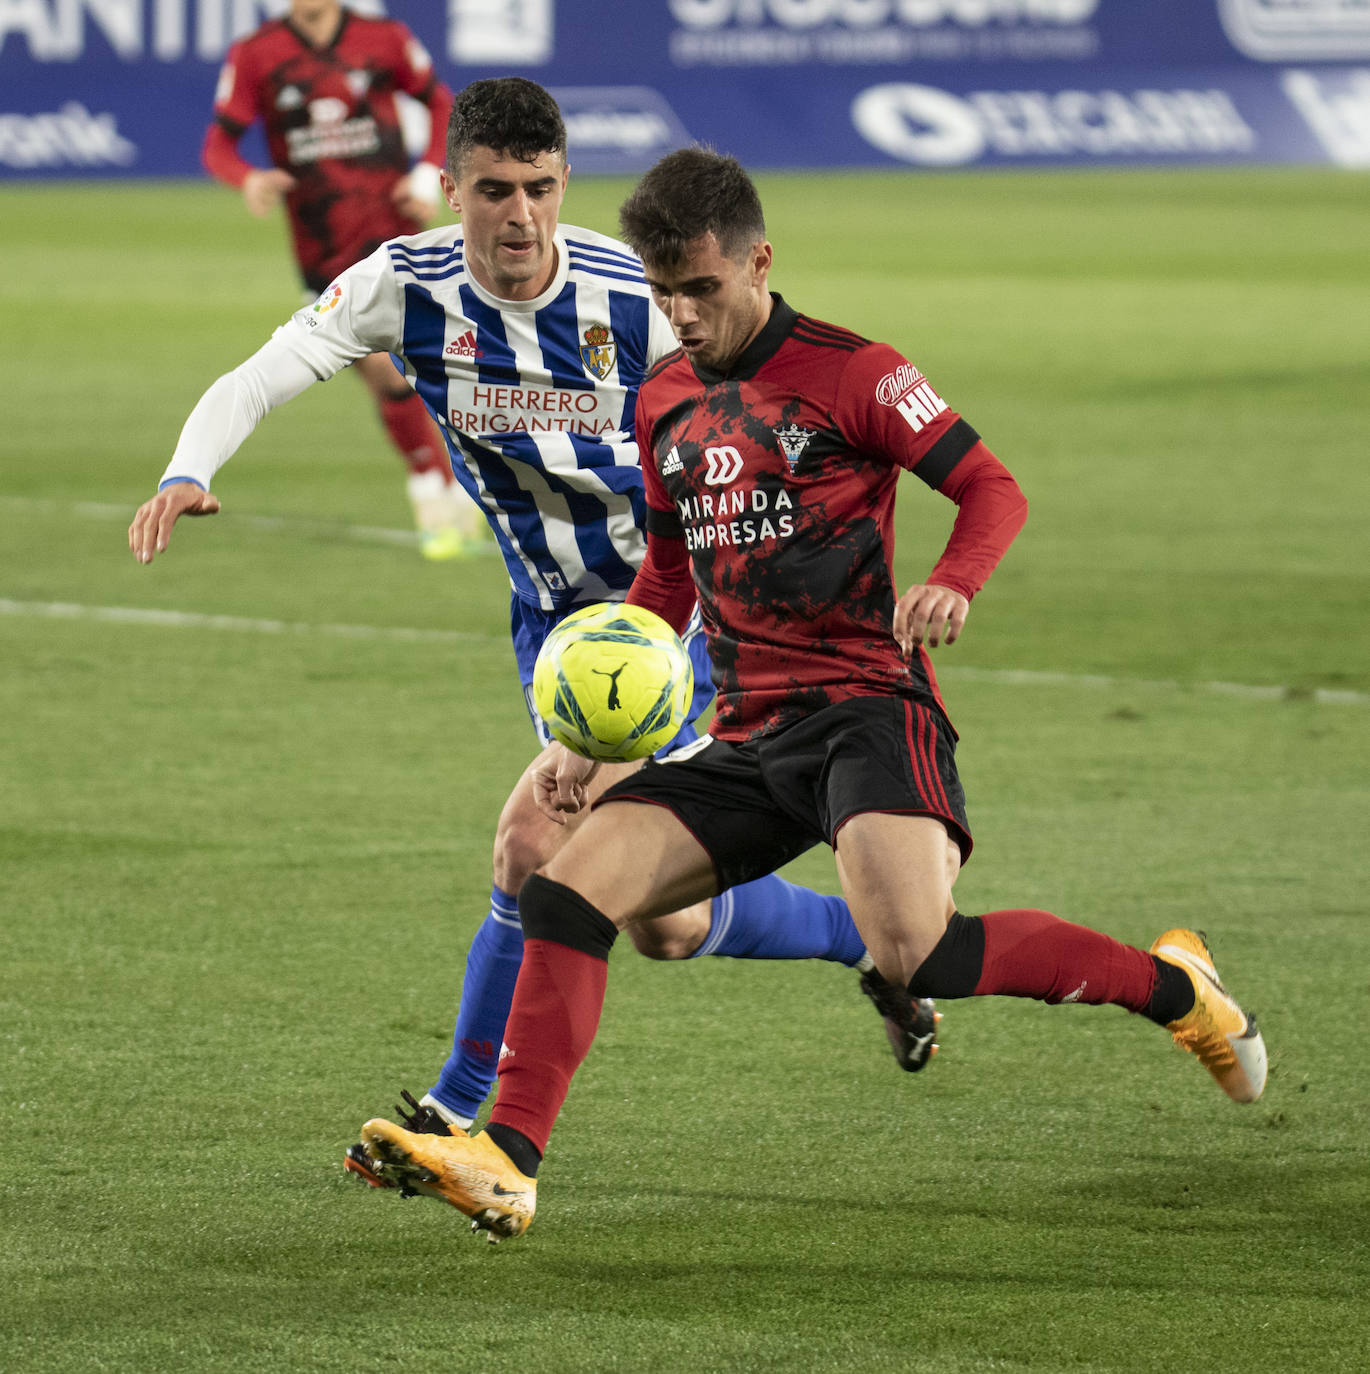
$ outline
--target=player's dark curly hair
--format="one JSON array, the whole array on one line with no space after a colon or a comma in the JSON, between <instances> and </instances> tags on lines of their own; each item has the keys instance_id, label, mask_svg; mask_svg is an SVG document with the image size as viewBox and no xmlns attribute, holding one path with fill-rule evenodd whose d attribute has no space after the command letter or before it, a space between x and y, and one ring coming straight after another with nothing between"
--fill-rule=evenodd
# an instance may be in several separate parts
<instances>
[{"instance_id":1,"label":"player's dark curly hair","mask_svg":"<svg viewBox=\"0 0 1370 1374\"><path fill-rule=\"evenodd\" d=\"M681 261L690 242L712 231L724 256L735 260L767 236L760 199L753 182L737 160L707 147L697 146L668 153L647 172L619 211L622 238L648 263L672 267Z\"/></svg>"},{"instance_id":2,"label":"player's dark curly hair","mask_svg":"<svg viewBox=\"0 0 1370 1374\"><path fill-rule=\"evenodd\" d=\"M462 161L476 145L491 148L504 156L530 162L548 152L555 153L566 159L567 133L560 110L551 95L537 83L517 76L473 81L456 95L448 124L445 160L449 174L459 176Z\"/></svg>"}]
</instances>

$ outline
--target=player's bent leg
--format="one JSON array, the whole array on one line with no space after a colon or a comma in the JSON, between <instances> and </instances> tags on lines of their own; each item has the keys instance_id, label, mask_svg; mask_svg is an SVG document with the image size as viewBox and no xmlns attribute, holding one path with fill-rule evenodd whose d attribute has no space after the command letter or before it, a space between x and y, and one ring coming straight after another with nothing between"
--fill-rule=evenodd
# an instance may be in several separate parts
<instances>
[{"instance_id":1,"label":"player's bent leg","mask_svg":"<svg viewBox=\"0 0 1370 1374\"><path fill-rule=\"evenodd\" d=\"M624 804L589 816L575 842L560 849L548 866L560 879L536 873L526 881L519 897L525 936L524 958L500 1056L500 1090L486 1132L464 1139L419 1136L383 1119L367 1122L362 1141L380 1176L450 1203L495 1237L521 1234L531 1222L536 1203L536 1174L552 1128L574 1074L593 1042L603 1004L609 953L619 928L705 897L716 882L711 857L672 814L658 807Z\"/></svg>"},{"instance_id":2,"label":"player's bent leg","mask_svg":"<svg viewBox=\"0 0 1370 1374\"><path fill-rule=\"evenodd\" d=\"M939 942L954 908L951 890L959 871L962 852L941 821L931 817L871 812L852 816L839 830L834 847L840 877L858 929L867 943L869 957L861 966L861 988L880 1014L892 1053L902 1070L915 1073L927 1065L940 1048L936 1039L940 1017L931 998L910 988L912 973Z\"/></svg>"},{"instance_id":3,"label":"player's bent leg","mask_svg":"<svg viewBox=\"0 0 1370 1374\"><path fill-rule=\"evenodd\" d=\"M605 915L620 932L635 923L660 918L703 902L716 892L717 880L711 856L672 812L664 807L625 800L587 814L575 844L564 845L540 870L542 876L569 889Z\"/></svg>"},{"instance_id":4,"label":"player's bent leg","mask_svg":"<svg viewBox=\"0 0 1370 1374\"><path fill-rule=\"evenodd\" d=\"M526 768L505 802L497 825L492 864L495 883L507 892L517 893L528 876L548 863L590 816L590 808L565 818L565 824L556 824L541 813L534 800L532 775L548 749L544 749ZM629 764L603 764L587 789L592 803L611 785L640 768L642 760Z\"/></svg>"},{"instance_id":5,"label":"player's bent leg","mask_svg":"<svg viewBox=\"0 0 1370 1374\"><path fill-rule=\"evenodd\" d=\"M851 816L838 831L834 845L839 877L855 923L880 974L887 982L905 987L939 941L954 910L952 884L959 869L959 850L941 821L929 816L868 812Z\"/></svg>"},{"instance_id":6,"label":"player's bent leg","mask_svg":"<svg viewBox=\"0 0 1370 1374\"><path fill-rule=\"evenodd\" d=\"M629 925L625 931L638 953L650 959L664 961L684 960L695 956L710 935L713 924L712 901L706 900L658 918Z\"/></svg>"},{"instance_id":7,"label":"player's bent leg","mask_svg":"<svg viewBox=\"0 0 1370 1374\"><path fill-rule=\"evenodd\" d=\"M536 761L522 774L502 809L494 843L491 906L468 950L451 1050L434 1085L421 1101L463 1127L471 1124L494 1084L498 1057L523 955L523 933L517 906L517 894L530 874L553 857L587 818L588 811L570 818L562 827L544 817L534 804L531 773ZM641 764L607 766L591 785L592 797Z\"/></svg>"}]
</instances>

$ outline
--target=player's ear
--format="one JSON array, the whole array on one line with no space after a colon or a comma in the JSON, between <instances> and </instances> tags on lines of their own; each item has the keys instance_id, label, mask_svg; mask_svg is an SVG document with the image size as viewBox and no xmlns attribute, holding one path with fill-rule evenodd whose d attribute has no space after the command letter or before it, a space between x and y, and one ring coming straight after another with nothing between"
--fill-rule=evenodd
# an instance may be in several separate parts
<instances>
[{"instance_id":1,"label":"player's ear","mask_svg":"<svg viewBox=\"0 0 1370 1374\"><path fill-rule=\"evenodd\" d=\"M445 168L440 171L440 185L445 202L452 211L457 214L461 214L461 207L457 184L455 180Z\"/></svg>"},{"instance_id":2,"label":"player's ear","mask_svg":"<svg viewBox=\"0 0 1370 1374\"><path fill-rule=\"evenodd\" d=\"M759 286L763 286L767 278L773 257L772 245L767 241L763 241L754 245L750 253L750 264L752 272L752 280Z\"/></svg>"}]
</instances>

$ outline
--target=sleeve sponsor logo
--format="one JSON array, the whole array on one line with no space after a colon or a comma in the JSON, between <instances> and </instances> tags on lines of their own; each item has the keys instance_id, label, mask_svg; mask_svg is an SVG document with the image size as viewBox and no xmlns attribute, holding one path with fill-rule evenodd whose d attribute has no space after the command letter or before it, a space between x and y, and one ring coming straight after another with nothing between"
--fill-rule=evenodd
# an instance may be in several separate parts
<instances>
[{"instance_id":1,"label":"sleeve sponsor logo","mask_svg":"<svg viewBox=\"0 0 1370 1374\"><path fill-rule=\"evenodd\" d=\"M915 385L894 404L914 434L920 433L935 417L948 409L948 405L932 388L925 378L920 375Z\"/></svg>"},{"instance_id":2,"label":"sleeve sponsor logo","mask_svg":"<svg viewBox=\"0 0 1370 1374\"><path fill-rule=\"evenodd\" d=\"M893 406L916 385L925 379L923 375L913 364L904 363L895 371L885 374L876 386L876 399L882 406Z\"/></svg>"},{"instance_id":3,"label":"sleeve sponsor logo","mask_svg":"<svg viewBox=\"0 0 1370 1374\"><path fill-rule=\"evenodd\" d=\"M317 315L325 314L331 311L341 302L343 294L342 287L338 282L334 282L325 290L312 307L313 313Z\"/></svg>"}]
</instances>

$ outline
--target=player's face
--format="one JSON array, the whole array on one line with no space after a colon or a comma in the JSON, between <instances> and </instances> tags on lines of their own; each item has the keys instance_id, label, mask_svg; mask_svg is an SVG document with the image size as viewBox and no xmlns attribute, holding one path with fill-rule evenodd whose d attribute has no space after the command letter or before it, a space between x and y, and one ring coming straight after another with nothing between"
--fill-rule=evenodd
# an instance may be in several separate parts
<instances>
[{"instance_id":1,"label":"player's face","mask_svg":"<svg viewBox=\"0 0 1370 1374\"><path fill-rule=\"evenodd\" d=\"M466 267L483 287L505 300L531 300L548 287L558 265L554 237L569 170L560 154L548 152L531 161L508 158L491 148L476 146L467 154L456 178L444 170L441 182L448 205L462 218Z\"/></svg>"},{"instance_id":2,"label":"player's face","mask_svg":"<svg viewBox=\"0 0 1370 1374\"><path fill-rule=\"evenodd\" d=\"M645 274L656 304L668 318L678 342L691 361L724 373L761 329L769 316L771 302L766 283L773 250L767 241L752 245L739 259L723 255L715 235L709 233L690 242L680 262L673 265L647 264Z\"/></svg>"},{"instance_id":3,"label":"player's face","mask_svg":"<svg viewBox=\"0 0 1370 1374\"><path fill-rule=\"evenodd\" d=\"M291 0L290 9L290 18L298 23L311 24L337 17L341 7L339 0Z\"/></svg>"}]
</instances>

